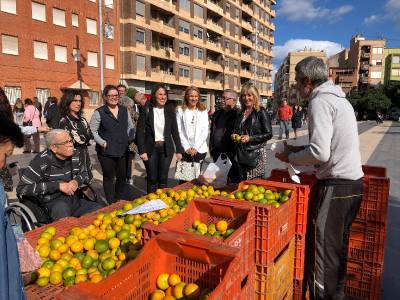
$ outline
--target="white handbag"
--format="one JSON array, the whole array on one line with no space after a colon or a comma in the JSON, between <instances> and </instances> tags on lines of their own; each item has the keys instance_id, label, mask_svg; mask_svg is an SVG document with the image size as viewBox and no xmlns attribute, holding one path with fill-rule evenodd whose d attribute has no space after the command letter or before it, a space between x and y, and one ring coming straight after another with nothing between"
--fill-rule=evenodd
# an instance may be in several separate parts
<instances>
[{"instance_id":1,"label":"white handbag","mask_svg":"<svg viewBox=\"0 0 400 300\"><path fill-rule=\"evenodd\" d=\"M182 160L177 162L176 169L174 177L175 179L185 181L190 181L194 179L197 179L200 174L201 164L198 162L192 162L182 161Z\"/></svg>"}]
</instances>

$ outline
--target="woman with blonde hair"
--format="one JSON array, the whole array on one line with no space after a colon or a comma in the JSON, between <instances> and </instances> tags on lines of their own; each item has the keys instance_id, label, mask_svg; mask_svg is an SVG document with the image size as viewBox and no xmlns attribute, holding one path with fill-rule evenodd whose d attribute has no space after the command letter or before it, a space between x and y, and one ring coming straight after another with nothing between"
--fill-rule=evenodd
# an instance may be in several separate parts
<instances>
[{"instance_id":1,"label":"woman with blonde hair","mask_svg":"<svg viewBox=\"0 0 400 300\"><path fill-rule=\"evenodd\" d=\"M246 180L256 178L262 178L265 172L265 168L267 157L265 146L268 140L272 138L272 128L270 119L267 110L261 106L259 93L256 87L251 83L247 83L242 86L240 97L241 111L235 121L234 130L231 138L236 142L235 159L239 167L240 180Z\"/></svg>"},{"instance_id":2,"label":"woman with blonde hair","mask_svg":"<svg viewBox=\"0 0 400 300\"><path fill-rule=\"evenodd\" d=\"M184 102L182 108L178 108L176 116L178 125L179 135L184 152L182 160L188 162L201 163L205 158L208 151L207 138L208 137L209 125L208 115L206 107L200 102L200 93L198 87L191 86L186 89L184 97ZM193 179L195 179L195 175L193 175Z\"/></svg>"}]
</instances>

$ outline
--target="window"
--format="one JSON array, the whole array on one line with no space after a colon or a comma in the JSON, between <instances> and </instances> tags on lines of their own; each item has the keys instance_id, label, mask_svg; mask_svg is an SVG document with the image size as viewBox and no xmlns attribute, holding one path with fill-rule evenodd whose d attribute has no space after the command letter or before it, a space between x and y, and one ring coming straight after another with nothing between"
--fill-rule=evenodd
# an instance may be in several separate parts
<instances>
[{"instance_id":1,"label":"window","mask_svg":"<svg viewBox=\"0 0 400 300\"><path fill-rule=\"evenodd\" d=\"M80 61L80 51L78 49L74 48L72 52L73 60L76 61Z\"/></svg>"},{"instance_id":2,"label":"window","mask_svg":"<svg viewBox=\"0 0 400 300\"><path fill-rule=\"evenodd\" d=\"M203 29L199 27L195 26L193 28L194 33L193 31L193 36L199 38L199 39L203 39Z\"/></svg>"},{"instance_id":3,"label":"window","mask_svg":"<svg viewBox=\"0 0 400 300\"><path fill-rule=\"evenodd\" d=\"M204 56L203 57L204 52L203 54L203 49L196 47L194 47L194 58L199 59L201 59L202 60Z\"/></svg>"},{"instance_id":4,"label":"window","mask_svg":"<svg viewBox=\"0 0 400 300\"><path fill-rule=\"evenodd\" d=\"M239 26L235 26L235 35L240 36L240 30Z\"/></svg>"},{"instance_id":5,"label":"window","mask_svg":"<svg viewBox=\"0 0 400 300\"><path fill-rule=\"evenodd\" d=\"M145 57L143 56L137 55L136 58L136 65L137 71L145 71Z\"/></svg>"},{"instance_id":6,"label":"window","mask_svg":"<svg viewBox=\"0 0 400 300\"><path fill-rule=\"evenodd\" d=\"M38 41L33 41L34 53L34 58L42 59L47 60L48 58L48 54L47 43Z\"/></svg>"},{"instance_id":7,"label":"window","mask_svg":"<svg viewBox=\"0 0 400 300\"><path fill-rule=\"evenodd\" d=\"M0 0L0 11L13 14L16 14L16 0Z\"/></svg>"},{"instance_id":8,"label":"window","mask_svg":"<svg viewBox=\"0 0 400 300\"><path fill-rule=\"evenodd\" d=\"M226 21L225 24L225 28L228 33L230 30L230 24L231 26L230 22Z\"/></svg>"},{"instance_id":9,"label":"window","mask_svg":"<svg viewBox=\"0 0 400 300\"><path fill-rule=\"evenodd\" d=\"M372 53L375 54L382 54L383 52L383 48L374 48L376 47L372 48Z\"/></svg>"},{"instance_id":10,"label":"window","mask_svg":"<svg viewBox=\"0 0 400 300\"><path fill-rule=\"evenodd\" d=\"M44 105L50 95L50 90L47 88L36 88L36 96L41 104Z\"/></svg>"},{"instance_id":11,"label":"window","mask_svg":"<svg viewBox=\"0 0 400 300\"><path fill-rule=\"evenodd\" d=\"M228 13L230 12L230 4L227 3L225 6L225 12Z\"/></svg>"},{"instance_id":12,"label":"window","mask_svg":"<svg viewBox=\"0 0 400 300\"><path fill-rule=\"evenodd\" d=\"M44 4L36 3L37 2L32 2L32 19L41 21L46 22L46 8Z\"/></svg>"},{"instance_id":13,"label":"window","mask_svg":"<svg viewBox=\"0 0 400 300\"><path fill-rule=\"evenodd\" d=\"M11 86L5 86L4 89L4 91L11 105L14 105L16 101L17 98L21 98L21 87Z\"/></svg>"},{"instance_id":14,"label":"window","mask_svg":"<svg viewBox=\"0 0 400 300\"><path fill-rule=\"evenodd\" d=\"M400 76L400 69L396 68L397 69L392 69L391 74L393 76Z\"/></svg>"},{"instance_id":15,"label":"window","mask_svg":"<svg viewBox=\"0 0 400 300\"><path fill-rule=\"evenodd\" d=\"M115 66L114 68L114 56L112 55L105 55L105 68L108 69L114 70Z\"/></svg>"},{"instance_id":16,"label":"window","mask_svg":"<svg viewBox=\"0 0 400 300\"><path fill-rule=\"evenodd\" d=\"M188 67L180 66L179 69L179 76L182 77L189 77L189 69Z\"/></svg>"},{"instance_id":17,"label":"window","mask_svg":"<svg viewBox=\"0 0 400 300\"><path fill-rule=\"evenodd\" d=\"M114 39L114 26L108 23L105 23L104 28L104 35L106 39L110 39L110 40Z\"/></svg>"},{"instance_id":18,"label":"window","mask_svg":"<svg viewBox=\"0 0 400 300\"><path fill-rule=\"evenodd\" d=\"M79 27L79 18L78 14L76 14L72 13L71 17L72 21L71 19L72 26L77 27Z\"/></svg>"},{"instance_id":19,"label":"window","mask_svg":"<svg viewBox=\"0 0 400 300\"><path fill-rule=\"evenodd\" d=\"M239 63L236 59L235 61L234 59L233 64L234 69L239 69Z\"/></svg>"},{"instance_id":20,"label":"window","mask_svg":"<svg viewBox=\"0 0 400 300\"><path fill-rule=\"evenodd\" d=\"M392 56L392 63L395 64L399 64L400 62L400 56L394 56L396 55Z\"/></svg>"},{"instance_id":21,"label":"window","mask_svg":"<svg viewBox=\"0 0 400 300\"><path fill-rule=\"evenodd\" d=\"M58 8L53 8L53 24L56 25L64 27L66 26L65 21L65 12L64 10L56 9Z\"/></svg>"},{"instance_id":22,"label":"window","mask_svg":"<svg viewBox=\"0 0 400 300\"><path fill-rule=\"evenodd\" d=\"M378 60L372 60L372 65L374 66L378 66L382 65L382 60L380 59Z\"/></svg>"},{"instance_id":23,"label":"window","mask_svg":"<svg viewBox=\"0 0 400 300\"><path fill-rule=\"evenodd\" d=\"M189 23L183 20L179 20L179 31L182 32L189 34Z\"/></svg>"},{"instance_id":24,"label":"window","mask_svg":"<svg viewBox=\"0 0 400 300\"><path fill-rule=\"evenodd\" d=\"M179 45L179 53L183 55L188 56L190 55L189 46L190 45L180 42Z\"/></svg>"},{"instance_id":25,"label":"window","mask_svg":"<svg viewBox=\"0 0 400 300\"><path fill-rule=\"evenodd\" d=\"M202 6L195 4L194 5L194 16L196 16L200 18L203 18L204 16L204 10Z\"/></svg>"},{"instance_id":26,"label":"window","mask_svg":"<svg viewBox=\"0 0 400 300\"><path fill-rule=\"evenodd\" d=\"M54 47L55 57L55 61L60 62L62 62L66 63L67 61L67 47L63 46L59 46L55 45Z\"/></svg>"},{"instance_id":27,"label":"window","mask_svg":"<svg viewBox=\"0 0 400 300\"><path fill-rule=\"evenodd\" d=\"M371 79L380 79L381 77L381 72L379 71L372 71L371 74Z\"/></svg>"},{"instance_id":28,"label":"window","mask_svg":"<svg viewBox=\"0 0 400 300\"><path fill-rule=\"evenodd\" d=\"M2 37L2 53L6 54L17 55L19 54L18 47L18 38L13 36L5 35L4 34L0 37Z\"/></svg>"},{"instance_id":29,"label":"window","mask_svg":"<svg viewBox=\"0 0 400 300\"><path fill-rule=\"evenodd\" d=\"M104 3L105 7L112 9L113 7L113 0L104 0Z\"/></svg>"},{"instance_id":30,"label":"window","mask_svg":"<svg viewBox=\"0 0 400 300\"><path fill-rule=\"evenodd\" d=\"M145 40L145 34L144 30L138 29L136 29L136 41L137 43L141 43L144 44Z\"/></svg>"},{"instance_id":31,"label":"window","mask_svg":"<svg viewBox=\"0 0 400 300\"><path fill-rule=\"evenodd\" d=\"M179 0L179 8L180 10L184 10L189 12L190 10L190 1L188 0Z\"/></svg>"},{"instance_id":32,"label":"window","mask_svg":"<svg viewBox=\"0 0 400 300\"><path fill-rule=\"evenodd\" d=\"M87 32L87 33L95 35L97 35L97 21L92 19L86 18Z\"/></svg>"},{"instance_id":33,"label":"window","mask_svg":"<svg viewBox=\"0 0 400 300\"><path fill-rule=\"evenodd\" d=\"M203 73L202 69L197 68L193 68L193 79L202 80L203 78Z\"/></svg>"},{"instance_id":34,"label":"window","mask_svg":"<svg viewBox=\"0 0 400 300\"><path fill-rule=\"evenodd\" d=\"M228 49L229 49L230 45L229 41L225 41L225 48Z\"/></svg>"},{"instance_id":35,"label":"window","mask_svg":"<svg viewBox=\"0 0 400 300\"><path fill-rule=\"evenodd\" d=\"M145 5L144 3L140 1L136 1L136 15L143 17L145 16Z\"/></svg>"},{"instance_id":36,"label":"window","mask_svg":"<svg viewBox=\"0 0 400 300\"><path fill-rule=\"evenodd\" d=\"M90 67L97 67L98 65L97 53L95 52L89 52L88 50L87 57L87 65Z\"/></svg>"},{"instance_id":37,"label":"window","mask_svg":"<svg viewBox=\"0 0 400 300\"><path fill-rule=\"evenodd\" d=\"M88 91L90 105L97 105L98 103L99 93L95 91Z\"/></svg>"},{"instance_id":38,"label":"window","mask_svg":"<svg viewBox=\"0 0 400 300\"><path fill-rule=\"evenodd\" d=\"M240 10L237 8L235 8L235 18L239 19L240 15Z\"/></svg>"}]
</instances>

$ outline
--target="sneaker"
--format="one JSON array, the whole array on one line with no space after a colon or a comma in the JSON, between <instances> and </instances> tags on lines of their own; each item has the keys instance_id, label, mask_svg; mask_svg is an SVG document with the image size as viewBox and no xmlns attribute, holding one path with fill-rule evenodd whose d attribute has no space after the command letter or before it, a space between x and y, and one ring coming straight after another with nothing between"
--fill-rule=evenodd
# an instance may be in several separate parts
<instances>
[{"instance_id":1,"label":"sneaker","mask_svg":"<svg viewBox=\"0 0 400 300\"><path fill-rule=\"evenodd\" d=\"M132 178L131 179L127 179L126 182L126 183L130 185L134 185L134 182Z\"/></svg>"}]
</instances>

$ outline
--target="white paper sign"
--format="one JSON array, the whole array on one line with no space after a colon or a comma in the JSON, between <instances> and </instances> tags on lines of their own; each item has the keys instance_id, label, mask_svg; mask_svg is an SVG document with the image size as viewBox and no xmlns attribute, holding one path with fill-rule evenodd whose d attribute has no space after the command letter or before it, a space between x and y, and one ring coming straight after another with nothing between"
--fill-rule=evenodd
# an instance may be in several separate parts
<instances>
[{"instance_id":1,"label":"white paper sign","mask_svg":"<svg viewBox=\"0 0 400 300\"><path fill-rule=\"evenodd\" d=\"M130 215L140 214L163 209L168 208L168 207L163 201L159 199L154 199L156 200L151 200L140 205L130 210L123 213L122 215L123 215L132 214Z\"/></svg>"}]
</instances>

